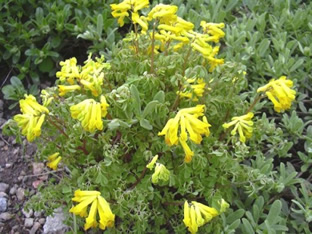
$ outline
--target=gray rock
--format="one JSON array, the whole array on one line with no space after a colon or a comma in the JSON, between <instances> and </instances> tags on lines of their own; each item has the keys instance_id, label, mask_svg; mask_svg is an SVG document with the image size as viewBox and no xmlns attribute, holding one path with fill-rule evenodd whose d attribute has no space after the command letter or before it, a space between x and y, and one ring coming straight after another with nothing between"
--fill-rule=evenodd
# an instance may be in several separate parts
<instances>
[{"instance_id":1,"label":"gray rock","mask_svg":"<svg viewBox=\"0 0 312 234\"><path fill-rule=\"evenodd\" d=\"M5 166L5 168L8 168L12 167L13 164L11 163L6 163Z\"/></svg>"},{"instance_id":2,"label":"gray rock","mask_svg":"<svg viewBox=\"0 0 312 234\"><path fill-rule=\"evenodd\" d=\"M14 195L15 194L17 189L17 185L16 184L12 187L11 188L9 192L10 195Z\"/></svg>"},{"instance_id":3,"label":"gray rock","mask_svg":"<svg viewBox=\"0 0 312 234\"><path fill-rule=\"evenodd\" d=\"M34 219L32 218L26 218L24 222L24 226L28 228L32 227L34 223Z\"/></svg>"},{"instance_id":4,"label":"gray rock","mask_svg":"<svg viewBox=\"0 0 312 234\"><path fill-rule=\"evenodd\" d=\"M13 214L11 214L8 212L3 212L5 213L1 213L0 216L0 221L5 221L10 220L13 216Z\"/></svg>"},{"instance_id":5,"label":"gray rock","mask_svg":"<svg viewBox=\"0 0 312 234\"><path fill-rule=\"evenodd\" d=\"M22 201L24 199L25 195L25 190L22 188L18 188L16 192L17 199L20 201Z\"/></svg>"},{"instance_id":6,"label":"gray rock","mask_svg":"<svg viewBox=\"0 0 312 234\"><path fill-rule=\"evenodd\" d=\"M0 147L4 146L6 144L2 141L0 141Z\"/></svg>"},{"instance_id":7,"label":"gray rock","mask_svg":"<svg viewBox=\"0 0 312 234\"><path fill-rule=\"evenodd\" d=\"M30 218L33 214L34 213L32 209L31 209L27 212L26 210L22 209L22 212L26 218Z\"/></svg>"},{"instance_id":8,"label":"gray rock","mask_svg":"<svg viewBox=\"0 0 312 234\"><path fill-rule=\"evenodd\" d=\"M8 197L8 195L4 192L0 192L0 197Z\"/></svg>"},{"instance_id":9,"label":"gray rock","mask_svg":"<svg viewBox=\"0 0 312 234\"><path fill-rule=\"evenodd\" d=\"M5 183L0 183L0 192L6 192L9 187L9 185Z\"/></svg>"},{"instance_id":10,"label":"gray rock","mask_svg":"<svg viewBox=\"0 0 312 234\"><path fill-rule=\"evenodd\" d=\"M54 210L54 213L46 218L46 221L43 228L43 233L46 234L62 234L66 232L69 229L68 226L63 223L65 220L65 216L62 210L62 208L57 208L59 209Z\"/></svg>"},{"instance_id":11,"label":"gray rock","mask_svg":"<svg viewBox=\"0 0 312 234\"><path fill-rule=\"evenodd\" d=\"M34 214L34 216L38 218L39 217L43 214L42 213L41 211L35 211Z\"/></svg>"},{"instance_id":12,"label":"gray rock","mask_svg":"<svg viewBox=\"0 0 312 234\"><path fill-rule=\"evenodd\" d=\"M33 226L29 232L29 234L35 234L38 229L40 228L41 224L39 222L35 222Z\"/></svg>"},{"instance_id":13,"label":"gray rock","mask_svg":"<svg viewBox=\"0 0 312 234\"><path fill-rule=\"evenodd\" d=\"M7 199L4 197L0 197L0 212L5 212L6 211L8 206Z\"/></svg>"},{"instance_id":14,"label":"gray rock","mask_svg":"<svg viewBox=\"0 0 312 234\"><path fill-rule=\"evenodd\" d=\"M40 218L38 221L39 223L43 225L44 224L45 224L46 219L44 218Z\"/></svg>"},{"instance_id":15,"label":"gray rock","mask_svg":"<svg viewBox=\"0 0 312 234\"><path fill-rule=\"evenodd\" d=\"M0 99L0 111L4 110L3 109L3 107L4 103L3 100Z\"/></svg>"}]
</instances>

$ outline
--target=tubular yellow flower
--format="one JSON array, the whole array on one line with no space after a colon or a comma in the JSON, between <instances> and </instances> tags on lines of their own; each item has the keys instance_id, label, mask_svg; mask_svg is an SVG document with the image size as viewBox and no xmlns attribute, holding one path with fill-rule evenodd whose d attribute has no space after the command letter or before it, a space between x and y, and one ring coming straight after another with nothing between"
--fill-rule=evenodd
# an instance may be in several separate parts
<instances>
[{"instance_id":1,"label":"tubular yellow flower","mask_svg":"<svg viewBox=\"0 0 312 234\"><path fill-rule=\"evenodd\" d=\"M15 120L20 128L22 128L22 135L26 136L27 140L31 142L37 137L41 135L41 127L44 121L45 117L45 113L49 113L49 111L46 107L41 105L37 102L35 97L31 95L25 95L25 99L20 100L20 109L23 114L21 114L15 115L13 119Z\"/></svg>"},{"instance_id":2,"label":"tubular yellow flower","mask_svg":"<svg viewBox=\"0 0 312 234\"><path fill-rule=\"evenodd\" d=\"M185 152L185 161L190 162L194 154L189 147L186 142L188 138L192 141L196 144L200 144L202 140L202 136L203 134L207 136L210 134L209 127L211 126L208 122L203 113L205 106L203 105L197 105L196 107L186 108L180 110L174 118L170 119L162 130L162 131L157 134L160 136L165 135L165 141L169 146L176 145L179 141ZM180 127L180 137L178 137L179 125ZM203 115L203 120L197 119Z\"/></svg>"},{"instance_id":3,"label":"tubular yellow flower","mask_svg":"<svg viewBox=\"0 0 312 234\"><path fill-rule=\"evenodd\" d=\"M64 96L65 95L69 92L73 92L77 90L80 90L81 89L79 85L72 85L68 86L62 85L58 85L59 93L60 96Z\"/></svg>"},{"instance_id":4,"label":"tubular yellow flower","mask_svg":"<svg viewBox=\"0 0 312 234\"><path fill-rule=\"evenodd\" d=\"M74 84L74 80L80 77L79 70L80 69L78 65L77 67L77 59L73 57L73 58L65 60L60 62L61 67L61 71L60 71L56 73L56 77L60 79L61 82L65 82L66 80L69 84L73 85Z\"/></svg>"},{"instance_id":5,"label":"tubular yellow flower","mask_svg":"<svg viewBox=\"0 0 312 234\"><path fill-rule=\"evenodd\" d=\"M90 228L94 228L98 226L97 217L98 212L100 219L99 223L99 227L104 230L108 227L113 227L115 215L112 212L106 200L102 197L100 192L96 191L82 191L79 189L75 191L75 195L72 200L80 203L72 208L71 207L70 212L76 215L80 215L82 218L87 216L85 226L84 224L84 229L87 230ZM89 216L87 213L88 207L91 203L91 207L89 211Z\"/></svg>"},{"instance_id":6,"label":"tubular yellow flower","mask_svg":"<svg viewBox=\"0 0 312 234\"><path fill-rule=\"evenodd\" d=\"M160 24L168 24L168 25L177 20L176 11L177 13L178 7L173 5L157 4L149 13L147 18L150 22L152 19L156 19L159 20Z\"/></svg>"},{"instance_id":7,"label":"tubular yellow flower","mask_svg":"<svg viewBox=\"0 0 312 234\"><path fill-rule=\"evenodd\" d=\"M93 228L97 227L96 213L97 211L98 205L98 201L96 198L92 203L89 213L88 217L86 218L86 222L84 226L84 230L87 230L92 227Z\"/></svg>"},{"instance_id":8,"label":"tubular yellow flower","mask_svg":"<svg viewBox=\"0 0 312 234\"><path fill-rule=\"evenodd\" d=\"M145 166L151 170L153 169L155 164L158 159L158 155L155 155L151 161L152 162L150 162Z\"/></svg>"},{"instance_id":9,"label":"tubular yellow flower","mask_svg":"<svg viewBox=\"0 0 312 234\"><path fill-rule=\"evenodd\" d=\"M231 132L232 135L235 135L238 129L238 131L240 137L240 141L244 143L245 143L246 139L246 138L250 138L252 135L253 127L252 129L253 123L251 119L252 119L254 115L252 112L250 112L245 115L236 117L233 117L231 122L227 123L225 123L221 126L226 129L232 126L234 126L234 128Z\"/></svg>"},{"instance_id":10,"label":"tubular yellow flower","mask_svg":"<svg viewBox=\"0 0 312 234\"><path fill-rule=\"evenodd\" d=\"M274 106L274 110L279 113L284 111L288 109L290 109L292 101L295 100L296 91L290 88L293 86L293 82L291 80L287 80L286 76L282 76L277 80L273 79L266 85L259 88L258 88L257 92L265 92L265 93L272 102Z\"/></svg>"},{"instance_id":11,"label":"tubular yellow flower","mask_svg":"<svg viewBox=\"0 0 312 234\"><path fill-rule=\"evenodd\" d=\"M202 78L197 78L199 79L193 78L195 79L187 79L185 84L183 85L184 89L190 88L191 90L192 91L177 92L177 94L181 97L185 97L193 100L194 101L198 101L198 98L196 97L202 97L205 90L205 88L206 84ZM194 98L193 92L196 96Z\"/></svg>"},{"instance_id":12,"label":"tubular yellow flower","mask_svg":"<svg viewBox=\"0 0 312 234\"><path fill-rule=\"evenodd\" d=\"M57 152L53 154L48 157L48 161L47 166L52 169L55 170L57 169L58 165L62 158L63 157L59 156L59 152Z\"/></svg>"},{"instance_id":13,"label":"tubular yellow flower","mask_svg":"<svg viewBox=\"0 0 312 234\"><path fill-rule=\"evenodd\" d=\"M140 17L138 13L137 12L133 12L135 13L132 13L132 22L135 24L139 24L141 26L142 30L142 34L145 34L148 29L148 25L147 21L145 17Z\"/></svg>"},{"instance_id":14,"label":"tubular yellow flower","mask_svg":"<svg viewBox=\"0 0 312 234\"><path fill-rule=\"evenodd\" d=\"M200 24L202 27L204 32L210 34L212 36L210 40L216 43L218 43L221 37L222 39L225 35L225 34L221 29L225 27L224 23L217 23L219 24L213 23L208 23L204 21L201 21Z\"/></svg>"},{"instance_id":15,"label":"tubular yellow flower","mask_svg":"<svg viewBox=\"0 0 312 234\"><path fill-rule=\"evenodd\" d=\"M81 83L84 87L85 88L91 91L92 95L96 97L100 95L102 93L102 89L101 87L103 84L104 77L104 73L100 73L100 75L98 76L93 76L91 80L90 81L84 80L83 79L80 81Z\"/></svg>"},{"instance_id":16,"label":"tubular yellow flower","mask_svg":"<svg viewBox=\"0 0 312 234\"><path fill-rule=\"evenodd\" d=\"M114 225L115 216L112 212L109 205L105 199L103 197L99 196L98 197L98 211L100 218L99 225L100 229L105 230L107 226L108 227L113 227Z\"/></svg>"},{"instance_id":17,"label":"tubular yellow flower","mask_svg":"<svg viewBox=\"0 0 312 234\"><path fill-rule=\"evenodd\" d=\"M51 94L46 91L48 90L43 89L41 92L40 96L42 100L43 104L43 106L47 107L51 102L54 98Z\"/></svg>"},{"instance_id":18,"label":"tubular yellow flower","mask_svg":"<svg viewBox=\"0 0 312 234\"><path fill-rule=\"evenodd\" d=\"M101 109L101 116L104 117L107 115L107 107L109 107L109 105L106 101L106 100L105 96L102 95L100 99Z\"/></svg>"},{"instance_id":19,"label":"tubular yellow flower","mask_svg":"<svg viewBox=\"0 0 312 234\"><path fill-rule=\"evenodd\" d=\"M194 201L190 204L186 201L185 200L184 207L184 217L183 221L186 226L191 233L193 234L197 232L199 227L203 226L204 225L211 220L211 219L219 214L217 210L215 209Z\"/></svg>"},{"instance_id":20,"label":"tubular yellow flower","mask_svg":"<svg viewBox=\"0 0 312 234\"><path fill-rule=\"evenodd\" d=\"M155 171L154 172L152 176L152 183L156 184L160 181L159 180L167 181L169 180L170 172L164 165L160 163L156 163Z\"/></svg>"},{"instance_id":21,"label":"tubular yellow flower","mask_svg":"<svg viewBox=\"0 0 312 234\"><path fill-rule=\"evenodd\" d=\"M220 211L218 212L223 213L229 208L230 205L223 199L222 199L219 201L218 202L220 206Z\"/></svg>"},{"instance_id":22,"label":"tubular yellow flower","mask_svg":"<svg viewBox=\"0 0 312 234\"><path fill-rule=\"evenodd\" d=\"M103 125L102 118L101 120L103 110L101 106L101 103L97 103L95 100L91 99L87 99L75 105L70 107L71 114L72 118L77 119L81 122L82 127L87 131L92 132L94 132L96 129L101 130L103 129Z\"/></svg>"}]
</instances>

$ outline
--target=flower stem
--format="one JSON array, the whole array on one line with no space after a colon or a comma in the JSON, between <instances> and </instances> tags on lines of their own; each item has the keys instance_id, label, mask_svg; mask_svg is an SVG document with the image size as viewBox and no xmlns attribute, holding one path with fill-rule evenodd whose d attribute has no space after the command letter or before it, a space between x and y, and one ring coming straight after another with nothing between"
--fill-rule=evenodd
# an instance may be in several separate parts
<instances>
[{"instance_id":1,"label":"flower stem","mask_svg":"<svg viewBox=\"0 0 312 234\"><path fill-rule=\"evenodd\" d=\"M47 120L61 132L65 137L69 138L69 137L62 128L55 123L49 116L47 116Z\"/></svg>"},{"instance_id":2,"label":"flower stem","mask_svg":"<svg viewBox=\"0 0 312 234\"><path fill-rule=\"evenodd\" d=\"M155 40L155 30L157 21L156 20L153 24L152 39L151 58L151 68L150 73L153 74L154 72L154 56Z\"/></svg>"},{"instance_id":3,"label":"flower stem","mask_svg":"<svg viewBox=\"0 0 312 234\"><path fill-rule=\"evenodd\" d=\"M252 104L251 104L246 112L246 114L250 112L254 107L257 103L259 101L265 96L263 95L261 95L257 94Z\"/></svg>"},{"instance_id":4,"label":"flower stem","mask_svg":"<svg viewBox=\"0 0 312 234\"><path fill-rule=\"evenodd\" d=\"M135 38L135 42L136 54L140 53L139 52L139 48L138 35L138 31L137 26L134 22L133 26L134 24Z\"/></svg>"}]
</instances>

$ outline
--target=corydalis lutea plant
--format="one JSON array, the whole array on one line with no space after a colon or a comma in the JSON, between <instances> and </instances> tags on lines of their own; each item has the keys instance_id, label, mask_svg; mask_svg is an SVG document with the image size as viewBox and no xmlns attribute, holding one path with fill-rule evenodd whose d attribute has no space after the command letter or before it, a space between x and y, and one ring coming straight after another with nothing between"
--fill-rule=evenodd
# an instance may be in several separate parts
<instances>
[{"instance_id":1,"label":"corydalis lutea plant","mask_svg":"<svg viewBox=\"0 0 312 234\"><path fill-rule=\"evenodd\" d=\"M83 65L78 65L76 59L72 58L60 63L61 69L56 75L58 79L56 86L42 91L42 106L32 97L27 96L20 103L24 119L14 118L24 135L38 144L41 157L48 160L47 167L61 171L63 178L55 188L58 205L67 204L67 210L84 218L75 220L86 229L99 227L100 229L115 228L117 232L153 232L165 229L168 232L183 232L187 229L191 232L220 232L228 227L221 225L226 212L231 212L223 198L230 203L239 198L241 190L245 191L244 183L249 180L256 187L257 174L253 177L254 170L249 164L245 165L245 160L255 155L249 154L249 142L255 141L253 134L257 116L252 114L256 104L264 96L258 95L251 104L242 100L239 94L247 89L244 68L238 64L224 63L222 59L216 58L219 49L218 45L214 46L224 35L222 29L225 25L202 22L202 33L193 31L193 24L176 16L177 6L157 5L145 16L141 15L139 21L134 13L139 14L140 9L147 6L146 1L125 1L112 7L120 23L128 16L136 26L136 36L129 35L112 54L112 60L108 63L104 63L104 57L92 59L91 54ZM293 84L283 78L278 85L274 84L260 88L258 92L271 92L275 97L274 101L282 103L283 110L289 109L295 91L290 89ZM232 137L223 128L232 130ZM39 120L42 115L46 116L43 122ZM139 34L139 27L143 28L143 33ZM40 199L44 200L44 191Z\"/></svg>"}]
</instances>

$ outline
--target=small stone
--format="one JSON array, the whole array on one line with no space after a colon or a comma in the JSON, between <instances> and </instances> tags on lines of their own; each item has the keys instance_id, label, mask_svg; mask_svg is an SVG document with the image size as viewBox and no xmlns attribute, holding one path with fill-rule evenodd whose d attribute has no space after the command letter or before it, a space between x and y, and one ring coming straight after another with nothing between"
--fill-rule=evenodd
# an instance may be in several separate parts
<instances>
[{"instance_id":1,"label":"small stone","mask_svg":"<svg viewBox=\"0 0 312 234\"><path fill-rule=\"evenodd\" d=\"M1 213L0 216L0 221L5 221L9 220L14 216L8 212L3 212L5 213Z\"/></svg>"},{"instance_id":2,"label":"small stone","mask_svg":"<svg viewBox=\"0 0 312 234\"><path fill-rule=\"evenodd\" d=\"M9 163L6 163L5 166L5 168L9 168L12 167L13 164Z\"/></svg>"},{"instance_id":3,"label":"small stone","mask_svg":"<svg viewBox=\"0 0 312 234\"><path fill-rule=\"evenodd\" d=\"M35 234L38 229L40 228L41 224L39 222L35 222L29 233L30 234Z\"/></svg>"},{"instance_id":4,"label":"small stone","mask_svg":"<svg viewBox=\"0 0 312 234\"><path fill-rule=\"evenodd\" d=\"M43 225L44 224L45 224L46 219L44 218L40 218L38 221L39 223Z\"/></svg>"},{"instance_id":5,"label":"small stone","mask_svg":"<svg viewBox=\"0 0 312 234\"><path fill-rule=\"evenodd\" d=\"M0 197L0 212L4 212L7 210L8 202L7 204L7 199L4 197Z\"/></svg>"},{"instance_id":6,"label":"small stone","mask_svg":"<svg viewBox=\"0 0 312 234\"><path fill-rule=\"evenodd\" d=\"M17 155L20 149L19 148L15 148L17 149L14 149L13 154L16 155Z\"/></svg>"},{"instance_id":7,"label":"small stone","mask_svg":"<svg viewBox=\"0 0 312 234\"><path fill-rule=\"evenodd\" d=\"M32 227L34 223L34 219L32 218L26 218L24 222L24 226L30 228L28 227Z\"/></svg>"},{"instance_id":8,"label":"small stone","mask_svg":"<svg viewBox=\"0 0 312 234\"><path fill-rule=\"evenodd\" d=\"M8 195L4 192L0 192L0 197L8 197Z\"/></svg>"},{"instance_id":9,"label":"small stone","mask_svg":"<svg viewBox=\"0 0 312 234\"><path fill-rule=\"evenodd\" d=\"M8 146L6 144L3 148L4 151L7 151L8 150Z\"/></svg>"},{"instance_id":10,"label":"small stone","mask_svg":"<svg viewBox=\"0 0 312 234\"><path fill-rule=\"evenodd\" d=\"M24 199L25 195L25 190L22 188L18 188L16 192L17 199L20 201L22 201Z\"/></svg>"},{"instance_id":11,"label":"small stone","mask_svg":"<svg viewBox=\"0 0 312 234\"><path fill-rule=\"evenodd\" d=\"M39 217L43 214L42 213L41 211L35 211L34 214L34 216L38 218Z\"/></svg>"},{"instance_id":12,"label":"small stone","mask_svg":"<svg viewBox=\"0 0 312 234\"><path fill-rule=\"evenodd\" d=\"M35 189L37 189L39 185L44 181L41 180L37 180L33 182L32 185Z\"/></svg>"},{"instance_id":13,"label":"small stone","mask_svg":"<svg viewBox=\"0 0 312 234\"><path fill-rule=\"evenodd\" d=\"M30 218L33 214L34 213L32 209L31 208L28 212L24 209L22 209L22 212L26 218Z\"/></svg>"},{"instance_id":14,"label":"small stone","mask_svg":"<svg viewBox=\"0 0 312 234\"><path fill-rule=\"evenodd\" d=\"M54 213L46 218L46 221L43 228L43 233L45 234L64 233L69 229L68 226L64 224L65 219L66 219L62 209L63 208L59 208L55 210L54 209Z\"/></svg>"},{"instance_id":15,"label":"small stone","mask_svg":"<svg viewBox=\"0 0 312 234\"><path fill-rule=\"evenodd\" d=\"M14 195L16 192L16 188L17 190L16 186L14 186L10 189L9 193L10 195Z\"/></svg>"},{"instance_id":16,"label":"small stone","mask_svg":"<svg viewBox=\"0 0 312 234\"><path fill-rule=\"evenodd\" d=\"M24 170L23 169L20 173L21 176L25 176L26 174Z\"/></svg>"},{"instance_id":17,"label":"small stone","mask_svg":"<svg viewBox=\"0 0 312 234\"><path fill-rule=\"evenodd\" d=\"M32 163L33 169L33 174L36 175L41 174L43 171L44 167L44 163Z\"/></svg>"},{"instance_id":18,"label":"small stone","mask_svg":"<svg viewBox=\"0 0 312 234\"><path fill-rule=\"evenodd\" d=\"M6 192L9 187L9 185L5 183L0 183L0 192Z\"/></svg>"},{"instance_id":19,"label":"small stone","mask_svg":"<svg viewBox=\"0 0 312 234\"><path fill-rule=\"evenodd\" d=\"M0 147L4 146L6 144L2 141L0 141Z\"/></svg>"}]
</instances>

